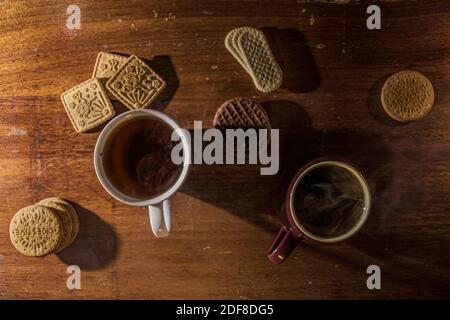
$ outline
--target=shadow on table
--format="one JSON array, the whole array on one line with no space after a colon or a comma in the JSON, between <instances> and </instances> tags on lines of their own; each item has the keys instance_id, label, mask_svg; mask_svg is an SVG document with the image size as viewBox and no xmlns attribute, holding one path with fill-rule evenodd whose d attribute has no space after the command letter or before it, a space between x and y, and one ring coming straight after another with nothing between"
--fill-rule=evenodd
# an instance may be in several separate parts
<instances>
[{"instance_id":1,"label":"shadow on table","mask_svg":"<svg viewBox=\"0 0 450 320\"><path fill-rule=\"evenodd\" d=\"M151 105L150 108L155 110L162 111L166 108L170 101L173 97L178 89L179 85L179 80L171 60L170 56L166 55L156 55L152 60L143 59L146 63L160 75L162 79L166 82L166 86L164 89L156 99Z\"/></svg>"},{"instance_id":2,"label":"shadow on table","mask_svg":"<svg viewBox=\"0 0 450 320\"><path fill-rule=\"evenodd\" d=\"M370 265L377 265L381 267L382 283L387 283L393 295L399 285L409 288L404 293L424 299L449 297L450 276L448 274L448 266L450 262L450 258L444 255L438 257L430 253L430 243L439 243L442 239L432 239L423 237L416 233L408 234L395 232L385 233L379 233L375 236L368 233L366 227L348 241L346 243L360 252L343 248L338 249L334 246L313 246L301 243L296 250L305 251L322 259L330 259L334 263L353 270L357 274L365 274L366 268ZM370 275L362 276L363 282ZM370 224L366 226L370 228Z\"/></svg>"},{"instance_id":3,"label":"shadow on table","mask_svg":"<svg viewBox=\"0 0 450 320\"><path fill-rule=\"evenodd\" d=\"M116 258L117 248L117 237L114 229L94 213L76 204L72 203L78 213L80 223L80 227L78 235L72 245L57 254L61 261L68 265L77 265L83 270L89 270L100 269L106 266Z\"/></svg>"},{"instance_id":4,"label":"shadow on table","mask_svg":"<svg viewBox=\"0 0 450 320\"><path fill-rule=\"evenodd\" d=\"M318 156L332 154L339 155L348 159L359 167L366 176L376 195L380 196L386 192L393 192L389 187L391 172L388 165L392 155L382 138L378 135L360 130L346 129L329 131L313 129L311 120L308 115L300 105L289 101L270 101L262 104L267 111L271 120L273 128L278 128L280 133L279 171L275 176L260 176L260 165L193 165L190 175L181 191L225 210L260 227L265 231L275 233L282 222L276 217L280 210L289 183L296 171L306 162ZM371 219L376 222L380 207L374 206Z\"/></svg>"},{"instance_id":5,"label":"shadow on table","mask_svg":"<svg viewBox=\"0 0 450 320\"><path fill-rule=\"evenodd\" d=\"M280 169L276 175L260 175L261 165L192 165L189 177L181 191L185 193L226 210L256 225L269 232L275 233L280 224L276 214L279 206L279 201L283 183L284 172L286 167L285 162L290 162L290 157L287 157L280 149L279 167ZM263 105L268 113L273 128L280 128L280 146L286 145L285 141L293 136L304 136L308 131L307 127L310 126L310 119L301 106L288 101L273 101ZM299 146L304 140L299 139ZM289 137L285 134L290 131ZM289 117L283 116L289 114Z\"/></svg>"},{"instance_id":6,"label":"shadow on table","mask_svg":"<svg viewBox=\"0 0 450 320\"><path fill-rule=\"evenodd\" d=\"M292 28L284 29L280 29L273 27L263 27L261 29L267 37L270 47L278 63L283 71L283 83L282 87L294 93L301 93L310 92L319 87L321 81L318 69L305 37L303 33L297 29Z\"/></svg>"}]
</instances>

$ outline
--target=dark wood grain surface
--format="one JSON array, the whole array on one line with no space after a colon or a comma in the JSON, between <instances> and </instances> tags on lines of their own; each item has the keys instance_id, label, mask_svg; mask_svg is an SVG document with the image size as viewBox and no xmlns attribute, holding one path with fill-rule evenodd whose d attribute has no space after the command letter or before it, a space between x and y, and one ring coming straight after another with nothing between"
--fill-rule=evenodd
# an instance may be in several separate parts
<instances>
[{"instance_id":1,"label":"dark wood grain surface","mask_svg":"<svg viewBox=\"0 0 450 320\"><path fill-rule=\"evenodd\" d=\"M379 3L382 10L382 29L373 31L366 29L366 6L361 1L344 4L298 1L78 1L81 11L81 30L66 29L67 1L1 1L0 7L0 298L197 298L276 299L345 298L450 298L450 176L449 163L450 141L450 7L448 1L388 1ZM150 231L146 209L127 206L113 199L103 190L94 173L92 155L98 132L75 134L58 97L62 92L90 77L98 51L134 54L147 59L169 83L165 93L152 107L170 115L184 127L192 129L194 120L203 120L205 126L210 127L215 111L224 100L237 96L252 97L263 104L281 135L281 170L277 176L260 176L255 166L194 166L184 187L173 199L173 233L167 239L155 239ZM286 178L307 159L320 152L337 153L354 161L368 177L372 189L374 204L369 221L359 234L345 243L333 246L319 247L301 244L283 265L274 266L264 257L280 225L276 215ZM9 221L18 209L49 196L65 197L79 205L81 229L75 244L60 254L36 259L21 256L11 245L8 233ZM414 69L427 75L435 85L436 104L426 119L406 125L392 124L378 114L379 85L387 75L403 69ZM285 82L280 90L267 95L256 91L248 75L222 45L228 31L243 24L263 28L285 73ZM366 268L373 264L379 265L382 273L382 290L368 290ZM67 265L81 266L81 290L66 289Z\"/></svg>"}]
</instances>

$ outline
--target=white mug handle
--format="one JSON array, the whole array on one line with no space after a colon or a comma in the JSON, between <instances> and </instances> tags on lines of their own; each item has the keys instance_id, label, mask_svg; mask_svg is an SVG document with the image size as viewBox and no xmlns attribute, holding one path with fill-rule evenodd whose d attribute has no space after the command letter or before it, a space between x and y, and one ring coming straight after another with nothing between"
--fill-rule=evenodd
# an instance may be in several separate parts
<instances>
[{"instance_id":1,"label":"white mug handle","mask_svg":"<svg viewBox=\"0 0 450 320\"><path fill-rule=\"evenodd\" d=\"M162 202L157 204L148 206L150 222L153 233L157 238L167 237L171 230L171 214L170 197Z\"/></svg>"}]
</instances>

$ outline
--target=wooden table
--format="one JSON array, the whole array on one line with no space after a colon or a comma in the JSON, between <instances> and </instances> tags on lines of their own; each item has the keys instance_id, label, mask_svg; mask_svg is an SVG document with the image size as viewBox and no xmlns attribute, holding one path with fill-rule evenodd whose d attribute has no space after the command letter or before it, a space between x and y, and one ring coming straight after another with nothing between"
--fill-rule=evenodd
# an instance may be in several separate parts
<instances>
[{"instance_id":1,"label":"wooden table","mask_svg":"<svg viewBox=\"0 0 450 320\"><path fill-rule=\"evenodd\" d=\"M70 1L3 1L0 5L0 75L0 298L42 298L257 299L450 298L450 172L449 168L450 124L450 9L448 1L388 1L379 3L382 13L382 30L367 30L365 4L346 1L182 1L86 1L77 1L81 11L81 30L68 30L66 9ZM173 234L164 239L155 239L151 233L146 209L127 206L114 200L103 190L94 173L92 155L98 132L79 134L74 132L59 97L62 92L90 77L98 51L132 54L148 59L170 84L164 94L153 107L166 113L187 128L193 128L193 120L203 120L204 127L210 127L217 107L225 100L237 96L253 97L267 108L273 124L281 133L281 170L277 176L260 176L256 166L194 166L187 182L173 200ZM372 189L374 204L368 223L357 236L340 245L321 247L301 244L284 264L275 267L264 256L280 225L276 214L280 198L285 192L285 179L307 159L320 152L334 152L355 161L367 176ZM18 209L50 196L64 197L79 204L81 230L75 243L60 254L35 259L22 256L11 245L8 233L9 221ZM380 84L387 75L403 69L413 69L425 73L435 85L436 105L425 119L405 126L389 123L377 113L377 100ZM262 94L255 89L249 77L224 47L224 37L230 29L245 25L263 28L285 73L284 88L270 94ZM377 264L381 269L382 290L368 290L366 267ZM81 290L67 290L67 265L78 265L81 269Z\"/></svg>"}]
</instances>

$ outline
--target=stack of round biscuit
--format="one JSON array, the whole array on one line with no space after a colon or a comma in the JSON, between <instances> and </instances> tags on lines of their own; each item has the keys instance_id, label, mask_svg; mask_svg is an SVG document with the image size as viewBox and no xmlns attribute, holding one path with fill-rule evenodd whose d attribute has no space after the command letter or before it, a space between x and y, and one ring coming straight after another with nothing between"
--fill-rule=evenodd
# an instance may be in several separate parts
<instances>
[{"instance_id":1,"label":"stack of round biscuit","mask_svg":"<svg viewBox=\"0 0 450 320\"><path fill-rule=\"evenodd\" d=\"M76 210L69 202L59 198L54 197L45 199L36 204L25 207L19 210L12 219L10 225L10 238L15 248L24 255L37 257L59 252L72 244L78 234L79 228L79 219Z\"/></svg>"}]
</instances>

